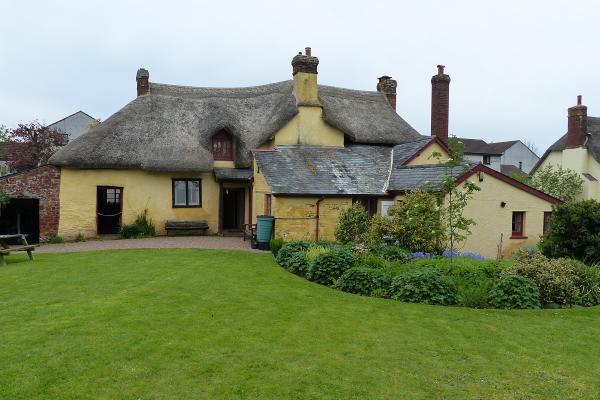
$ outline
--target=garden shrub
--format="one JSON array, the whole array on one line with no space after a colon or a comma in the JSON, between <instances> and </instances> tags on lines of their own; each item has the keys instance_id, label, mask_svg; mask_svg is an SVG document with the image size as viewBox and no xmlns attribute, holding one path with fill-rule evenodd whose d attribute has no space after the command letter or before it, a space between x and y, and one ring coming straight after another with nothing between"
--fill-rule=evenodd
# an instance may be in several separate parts
<instances>
[{"instance_id":1,"label":"garden shrub","mask_svg":"<svg viewBox=\"0 0 600 400\"><path fill-rule=\"evenodd\" d=\"M304 276L308 273L308 269L309 265L307 261L306 252L304 251L298 251L300 252L293 253L287 261L287 265L286 268L289 272L303 276Z\"/></svg>"},{"instance_id":2,"label":"garden shrub","mask_svg":"<svg viewBox=\"0 0 600 400\"><path fill-rule=\"evenodd\" d=\"M495 281L484 276L472 277L460 280L457 284L457 291L460 305L473 308L486 308L488 305L488 298L490 293L494 286Z\"/></svg>"},{"instance_id":3,"label":"garden shrub","mask_svg":"<svg viewBox=\"0 0 600 400\"><path fill-rule=\"evenodd\" d=\"M274 257L277 257L278 252L285 243L284 239L280 238L273 238L275 239L271 239L269 243L269 247Z\"/></svg>"},{"instance_id":4,"label":"garden shrub","mask_svg":"<svg viewBox=\"0 0 600 400\"><path fill-rule=\"evenodd\" d=\"M340 251L330 251L326 253L319 254L314 260L312 264L309 266L308 279L317 283L327 285L332 284L341 277L344 272L356 265L356 258L353 253L344 250Z\"/></svg>"},{"instance_id":5,"label":"garden shrub","mask_svg":"<svg viewBox=\"0 0 600 400\"><path fill-rule=\"evenodd\" d=\"M381 216L380 214L375 214L371 219L369 224L368 229L362 236L362 240L369 246L377 246L384 242L385 237L389 235L391 219L388 217Z\"/></svg>"},{"instance_id":6,"label":"garden shrub","mask_svg":"<svg viewBox=\"0 0 600 400\"><path fill-rule=\"evenodd\" d=\"M85 236L80 232L76 235L75 240L75 242L85 242L86 240Z\"/></svg>"},{"instance_id":7,"label":"garden shrub","mask_svg":"<svg viewBox=\"0 0 600 400\"><path fill-rule=\"evenodd\" d=\"M381 289L377 289L373 290L369 296L371 297L380 298L385 298L389 297L389 290L387 289L379 288Z\"/></svg>"},{"instance_id":8,"label":"garden shrub","mask_svg":"<svg viewBox=\"0 0 600 400\"><path fill-rule=\"evenodd\" d=\"M393 206L389 208L388 213L391 219L390 224L389 236L401 246L412 251L419 251L439 253L443 248L443 244L446 238L446 230L442 221L441 209L438 204L438 200L435 194L428 191L418 190L409 193L404 196L401 203Z\"/></svg>"},{"instance_id":9,"label":"garden shrub","mask_svg":"<svg viewBox=\"0 0 600 400\"><path fill-rule=\"evenodd\" d=\"M311 265L314 261L314 260L318 255L332 251L333 250L329 247L322 246L318 245L311 245L306 252L306 257L308 265Z\"/></svg>"},{"instance_id":10,"label":"garden shrub","mask_svg":"<svg viewBox=\"0 0 600 400\"><path fill-rule=\"evenodd\" d=\"M415 269L409 270L402 274L396 276L392 281L390 291L392 298L407 302L441 305L452 305L458 302L456 290L453 280L449 277L442 274L439 270L427 268L425 269Z\"/></svg>"},{"instance_id":11,"label":"garden shrub","mask_svg":"<svg viewBox=\"0 0 600 400\"><path fill-rule=\"evenodd\" d=\"M298 252L305 252L309 247L309 243L304 241L293 241L284 243L278 252L276 259L277 263L283 267L287 269L288 262L292 255Z\"/></svg>"},{"instance_id":12,"label":"garden shrub","mask_svg":"<svg viewBox=\"0 0 600 400\"><path fill-rule=\"evenodd\" d=\"M343 291L367 296L372 294L375 290L387 290L390 284L390 280L382 270L361 266L351 268L344 272L335 286Z\"/></svg>"},{"instance_id":13,"label":"garden shrub","mask_svg":"<svg viewBox=\"0 0 600 400\"><path fill-rule=\"evenodd\" d=\"M64 238L58 235L54 234L47 238L47 242L53 244L65 243L64 242Z\"/></svg>"},{"instance_id":14,"label":"garden shrub","mask_svg":"<svg viewBox=\"0 0 600 400\"><path fill-rule=\"evenodd\" d=\"M563 258L559 259L549 259L540 253L519 252L515 256L513 264L505 270L505 274L510 275L519 275L524 276L532 280L539 287L541 304L555 303L563 305L568 304L573 304L579 294L579 290L576 284L577 274L577 261Z\"/></svg>"},{"instance_id":15,"label":"garden shrub","mask_svg":"<svg viewBox=\"0 0 600 400\"><path fill-rule=\"evenodd\" d=\"M411 260L412 256L411 252L401 247L396 245L392 245L378 244L370 248L370 252L386 260L391 261L407 262Z\"/></svg>"},{"instance_id":16,"label":"garden shrub","mask_svg":"<svg viewBox=\"0 0 600 400\"><path fill-rule=\"evenodd\" d=\"M538 288L534 282L524 276L516 275L505 275L500 279L495 287L491 291L488 298L489 303L496 308L511 309L535 309L540 307L540 293Z\"/></svg>"},{"instance_id":17,"label":"garden shrub","mask_svg":"<svg viewBox=\"0 0 600 400\"><path fill-rule=\"evenodd\" d=\"M551 258L568 257L577 259L587 263L593 263L600 262L600 202L593 200L587 200L562 204L554 207L550 222L550 229L547 235L543 237L539 244L540 249L544 255Z\"/></svg>"},{"instance_id":18,"label":"garden shrub","mask_svg":"<svg viewBox=\"0 0 600 400\"><path fill-rule=\"evenodd\" d=\"M336 240L342 243L356 242L361 240L362 235L366 233L369 227L369 218L367 210L359 203L353 203L352 206L341 211L338 218L338 223L335 229L335 236Z\"/></svg>"},{"instance_id":19,"label":"garden shrub","mask_svg":"<svg viewBox=\"0 0 600 400\"><path fill-rule=\"evenodd\" d=\"M155 236L155 228L154 224L152 220L148 215L148 211L146 208L144 211L138 214L134 222L130 224L123 225L120 231L120 236L125 239L130 238L139 238Z\"/></svg>"},{"instance_id":20,"label":"garden shrub","mask_svg":"<svg viewBox=\"0 0 600 400\"><path fill-rule=\"evenodd\" d=\"M588 266L578 262L577 269L577 273L576 284L579 292L575 301L576 304L586 306L593 306L600 305L600 265Z\"/></svg>"},{"instance_id":21,"label":"garden shrub","mask_svg":"<svg viewBox=\"0 0 600 400\"><path fill-rule=\"evenodd\" d=\"M389 266L389 262L382 258L374 254L368 253L358 254L358 264L365 267L377 269L384 270Z\"/></svg>"}]
</instances>

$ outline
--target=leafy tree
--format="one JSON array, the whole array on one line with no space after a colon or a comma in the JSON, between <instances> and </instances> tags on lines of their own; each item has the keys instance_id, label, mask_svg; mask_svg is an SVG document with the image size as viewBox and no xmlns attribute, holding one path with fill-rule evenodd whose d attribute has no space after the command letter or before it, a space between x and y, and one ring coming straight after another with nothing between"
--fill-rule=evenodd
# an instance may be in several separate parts
<instances>
[{"instance_id":1,"label":"leafy tree","mask_svg":"<svg viewBox=\"0 0 600 400\"><path fill-rule=\"evenodd\" d=\"M509 173L508 176L520 182L525 184L529 184L529 177L526 175L521 173L515 172L511 173Z\"/></svg>"},{"instance_id":2,"label":"leafy tree","mask_svg":"<svg viewBox=\"0 0 600 400\"><path fill-rule=\"evenodd\" d=\"M569 257L586 262L600 262L600 202L593 200L583 200L585 201L572 202L554 206L552 215L550 219L550 226L549 233L539 242L539 247L543 254L550 258Z\"/></svg>"},{"instance_id":3,"label":"leafy tree","mask_svg":"<svg viewBox=\"0 0 600 400\"><path fill-rule=\"evenodd\" d=\"M337 241L344 243L360 241L362 236L366 233L369 227L369 218L368 213L362 204L358 203L354 203L352 206L341 211L339 215L338 223L335 230L335 237Z\"/></svg>"},{"instance_id":4,"label":"leafy tree","mask_svg":"<svg viewBox=\"0 0 600 400\"><path fill-rule=\"evenodd\" d=\"M62 139L62 133L42 125L36 121L24 124L18 124L17 128L10 130L2 152L4 160L5 158L11 167L19 171L36 167L47 163L49 158L55 153Z\"/></svg>"},{"instance_id":5,"label":"leafy tree","mask_svg":"<svg viewBox=\"0 0 600 400\"><path fill-rule=\"evenodd\" d=\"M537 170L533 176L530 185L565 202L573 201L583 191L583 181L577 172L569 169L564 169L560 165L556 170L551 164Z\"/></svg>"},{"instance_id":6,"label":"leafy tree","mask_svg":"<svg viewBox=\"0 0 600 400\"><path fill-rule=\"evenodd\" d=\"M444 201L443 206L440 211L441 218L445 225L447 230L447 237L450 253L450 263L453 264L455 244L465 241L471 233L470 227L477 223L472 219L464 216L464 210L467 205L469 200L473 197L473 193L480 190L477 185L467 180L461 185L456 185L456 176L455 171L460 170L465 173L469 170L469 166L463 162L464 148L464 144L455 137L448 138L448 146L450 158L444 165L444 179L441 187L442 189L441 194ZM436 155L439 159L442 155Z\"/></svg>"}]
</instances>

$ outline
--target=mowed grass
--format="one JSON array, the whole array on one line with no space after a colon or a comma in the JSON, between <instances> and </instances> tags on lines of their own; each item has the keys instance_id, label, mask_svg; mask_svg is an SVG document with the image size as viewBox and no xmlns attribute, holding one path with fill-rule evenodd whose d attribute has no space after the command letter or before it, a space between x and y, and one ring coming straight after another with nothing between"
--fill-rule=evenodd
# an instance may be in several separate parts
<instances>
[{"instance_id":1,"label":"mowed grass","mask_svg":"<svg viewBox=\"0 0 600 400\"><path fill-rule=\"evenodd\" d=\"M23 256L9 256L9 265L0 269L0 399L537 399L600 399L600 309L525 311L480 310L419 305L350 295L308 282L277 267L270 254L229 251L158 249L64 254L38 254L36 262L27 262Z\"/></svg>"}]
</instances>

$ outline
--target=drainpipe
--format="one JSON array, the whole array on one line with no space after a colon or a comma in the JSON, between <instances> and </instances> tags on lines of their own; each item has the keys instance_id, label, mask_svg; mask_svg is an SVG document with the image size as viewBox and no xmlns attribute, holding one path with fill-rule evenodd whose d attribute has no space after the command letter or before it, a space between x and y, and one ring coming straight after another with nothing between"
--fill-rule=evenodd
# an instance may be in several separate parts
<instances>
[{"instance_id":1,"label":"drainpipe","mask_svg":"<svg viewBox=\"0 0 600 400\"><path fill-rule=\"evenodd\" d=\"M326 198L322 197L318 199L316 203L316 222L315 237L315 241L319 241L319 230L320 210L320 202L321 202Z\"/></svg>"}]
</instances>

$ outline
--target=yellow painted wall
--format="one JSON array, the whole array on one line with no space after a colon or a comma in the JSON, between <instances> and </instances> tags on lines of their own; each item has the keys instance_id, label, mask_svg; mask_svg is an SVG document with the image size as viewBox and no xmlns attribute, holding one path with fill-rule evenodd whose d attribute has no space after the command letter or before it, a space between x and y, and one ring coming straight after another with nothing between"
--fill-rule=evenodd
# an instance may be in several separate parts
<instances>
[{"instance_id":1,"label":"yellow painted wall","mask_svg":"<svg viewBox=\"0 0 600 400\"><path fill-rule=\"evenodd\" d=\"M302 72L297 72L293 77L293 92L295 96L298 103L318 103L318 97L317 74Z\"/></svg>"},{"instance_id":2,"label":"yellow painted wall","mask_svg":"<svg viewBox=\"0 0 600 400\"><path fill-rule=\"evenodd\" d=\"M552 165L556 167L561 166L564 168L570 169L579 173L588 173L595 177L598 181L590 181L586 178L581 176L584 182L583 186L583 190L579 198L582 199L591 199L600 200L600 165L589 153L586 148L581 147L576 148L572 148L561 151L554 151L549 154L539 168L545 167L548 165Z\"/></svg>"},{"instance_id":3,"label":"yellow painted wall","mask_svg":"<svg viewBox=\"0 0 600 400\"><path fill-rule=\"evenodd\" d=\"M459 245L461 251L468 251L477 252L489 258L496 258L501 235L503 244L502 249L504 258L510 258L513 252L526 245L536 245L543 233L543 213L552 210L552 205L546 201L506 183L489 175L485 174L482 183L477 179L477 175L471 176L470 180L481 188L480 192L475 192L473 197L465 208L464 215L475 220L477 224L472 229L472 235L463 243ZM525 211L525 227L524 234L528 239L511 239L512 229L512 211ZM501 201L506 202L505 208L501 207Z\"/></svg>"},{"instance_id":4,"label":"yellow painted wall","mask_svg":"<svg viewBox=\"0 0 600 400\"><path fill-rule=\"evenodd\" d=\"M254 178L253 193L253 200L252 223L256 223L256 215L264 215L264 211L265 201L264 203L265 194L271 194L271 189L268 185L263 175L259 171L255 160L253 163ZM272 202L272 209L273 207L273 200Z\"/></svg>"},{"instance_id":5,"label":"yellow painted wall","mask_svg":"<svg viewBox=\"0 0 600 400\"><path fill-rule=\"evenodd\" d=\"M330 146L344 147L344 135L342 132L328 124L323 119L323 111L321 107L315 106L299 106L297 115L295 116L275 134L274 145L293 145L302 144L307 145Z\"/></svg>"},{"instance_id":6,"label":"yellow painted wall","mask_svg":"<svg viewBox=\"0 0 600 400\"><path fill-rule=\"evenodd\" d=\"M235 168L235 166L234 161L230 161L215 160L213 163L214 168Z\"/></svg>"},{"instance_id":7,"label":"yellow painted wall","mask_svg":"<svg viewBox=\"0 0 600 400\"><path fill-rule=\"evenodd\" d=\"M317 223L316 216L318 197L284 197L278 196L273 198L273 214L276 218L275 223L275 233L276 237L281 237L287 240L315 240ZM348 207L352 204L351 198L344 198L330 197L322 200L319 205L320 214L319 223L319 240L335 240L334 233L340 211Z\"/></svg>"},{"instance_id":8,"label":"yellow painted wall","mask_svg":"<svg viewBox=\"0 0 600 400\"><path fill-rule=\"evenodd\" d=\"M170 219L200 219L207 220L210 228L209 233L214 233L218 231L219 201L219 186L211 173L171 173L151 172L139 170L83 170L62 168L61 172L60 193L60 221L58 234L66 239L73 239L79 232L88 237L96 236L97 232L96 221L96 186L112 186L123 187L123 207L122 224L131 223L140 212L147 208L159 234L164 233L164 221ZM200 178L202 182L202 208L172 208L172 178Z\"/></svg>"},{"instance_id":9,"label":"yellow painted wall","mask_svg":"<svg viewBox=\"0 0 600 400\"><path fill-rule=\"evenodd\" d=\"M436 142L433 142L423 149L419 155L409 162L408 161L407 165L415 165L436 164L447 161L449 156L446 150ZM432 157L435 152L442 154L441 159L437 159Z\"/></svg>"}]
</instances>

